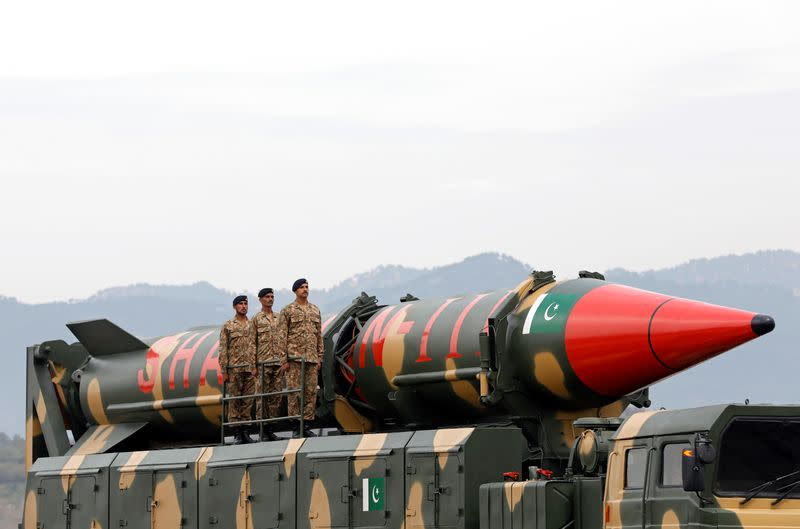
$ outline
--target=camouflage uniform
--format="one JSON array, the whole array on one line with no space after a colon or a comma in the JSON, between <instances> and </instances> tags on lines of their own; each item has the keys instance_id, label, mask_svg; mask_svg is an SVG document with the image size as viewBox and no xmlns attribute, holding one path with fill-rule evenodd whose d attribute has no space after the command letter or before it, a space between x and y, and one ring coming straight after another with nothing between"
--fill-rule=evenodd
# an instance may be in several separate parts
<instances>
[{"instance_id":1,"label":"camouflage uniform","mask_svg":"<svg viewBox=\"0 0 800 529\"><path fill-rule=\"evenodd\" d=\"M294 301L281 310L278 322L278 333L280 340L280 350L286 351L289 362L286 375L288 386L292 388L301 388L302 360L305 359L305 401L303 413L305 419L310 420L314 418L316 403L316 395L319 365L323 355L323 344L321 334L321 315L317 306L311 303L303 305ZM299 394L291 394L288 399L288 415L299 415Z\"/></svg>"},{"instance_id":2,"label":"camouflage uniform","mask_svg":"<svg viewBox=\"0 0 800 529\"><path fill-rule=\"evenodd\" d=\"M260 310L252 319L256 335L256 358L259 365L259 374L256 380L256 393L276 392L284 389L284 377L279 373L279 369L286 357L285 351L278 347L277 332L278 314L273 312L267 313ZM266 397L267 417L278 417L281 395ZM262 399L258 398L256 406L257 412L256 418L262 418ZM262 391L262 380L265 386Z\"/></svg>"},{"instance_id":3,"label":"camouflage uniform","mask_svg":"<svg viewBox=\"0 0 800 529\"><path fill-rule=\"evenodd\" d=\"M255 381L251 373L255 362L255 330L251 321L247 320L239 322L235 317L225 323L221 329L219 342L220 346L219 361L220 367L223 373L228 373L227 392L229 396L240 396L254 393ZM228 422L251 420L252 399L237 399L228 402ZM225 369L231 366L230 371Z\"/></svg>"}]
</instances>

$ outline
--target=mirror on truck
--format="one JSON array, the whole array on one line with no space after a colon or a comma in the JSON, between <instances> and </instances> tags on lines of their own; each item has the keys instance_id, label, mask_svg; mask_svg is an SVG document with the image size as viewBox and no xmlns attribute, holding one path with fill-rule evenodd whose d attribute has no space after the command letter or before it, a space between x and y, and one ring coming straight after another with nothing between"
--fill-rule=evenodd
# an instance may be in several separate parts
<instances>
[{"instance_id":1,"label":"mirror on truck","mask_svg":"<svg viewBox=\"0 0 800 529\"><path fill-rule=\"evenodd\" d=\"M694 444L697 457L702 464L710 464L716 459L716 450L707 434L696 433Z\"/></svg>"},{"instance_id":2,"label":"mirror on truck","mask_svg":"<svg viewBox=\"0 0 800 529\"><path fill-rule=\"evenodd\" d=\"M682 475L683 487L684 491L697 492L704 490L704 466L713 462L716 457L716 450L707 434L699 433L695 435L692 448L687 448L682 451Z\"/></svg>"},{"instance_id":3,"label":"mirror on truck","mask_svg":"<svg viewBox=\"0 0 800 529\"><path fill-rule=\"evenodd\" d=\"M704 475L702 463L697 459L695 450L691 448L687 448L682 451L682 476L683 490L691 492L698 492L704 490Z\"/></svg>"}]
</instances>

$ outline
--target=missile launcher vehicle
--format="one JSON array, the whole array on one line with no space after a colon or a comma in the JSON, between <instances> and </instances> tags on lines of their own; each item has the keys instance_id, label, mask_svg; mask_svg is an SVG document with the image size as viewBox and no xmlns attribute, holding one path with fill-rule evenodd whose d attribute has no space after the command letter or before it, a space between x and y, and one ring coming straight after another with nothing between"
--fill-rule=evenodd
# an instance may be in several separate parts
<instances>
[{"instance_id":1,"label":"missile launcher vehicle","mask_svg":"<svg viewBox=\"0 0 800 529\"><path fill-rule=\"evenodd\" d=\"M618 527L607 488L618 473L614 449L632 439L618 417L630 406L649 407L647 386L772 330L775 322L765 315L681 299L605 282L601 274L582 271L577 279L557 282L551 272L534 272L514 289L424 301L409 295L389 306L364 293L321 324L325 352L320 371L316 417L311 423L319 437L294 438L291 423L279 417L268 418L280 440L228 447L221 413L227 399L217 358L219 327L200 327L153 339L139 339L105 319L67 324L79 342L48 341L27 349L26 448L27 486L23 522L24 528L172 527L318 529L346 527L427 527L509 529L516 524L553 527ZM718 445L725 455L723 427L706 415L706 423L674 433L691 442L695 454ZM705 488L697 493L700 509L719 509L712 461L693 460L694 476L705 471ZM640 491L638 499L619 503L620 512L647 506L648 496ZM572 507L572 519L555 514L564 500ZM793 408L780 408L789 423L799 412ZM676 420L697 412L663 412ZM253 420L252 434L258 433L265 421ZM731 406L736 418L752 410ZM647 465L658 455L647 445ZM646 416L637 412L625 425Z\"/></svg>"}]
</instances>

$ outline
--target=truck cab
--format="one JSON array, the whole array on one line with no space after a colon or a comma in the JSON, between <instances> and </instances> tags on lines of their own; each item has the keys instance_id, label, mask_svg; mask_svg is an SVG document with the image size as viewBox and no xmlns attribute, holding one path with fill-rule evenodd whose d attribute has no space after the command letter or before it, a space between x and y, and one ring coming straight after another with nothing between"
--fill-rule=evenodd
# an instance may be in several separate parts
<instances>
[{"instance_id":1,"label":"truck cab","mask_svg":"<svg viewBox=\"0 0 800 529\"><path fill-rule=\"evenodd\" d=\"M605 528L610 529L635 528L698 527L738 528L745 527L800 527L800 408L792 406L719 405L683 410L642 412L635 414L625 421L612 438L612 448L609 454L605 494Z\"/></svg>"},{"instance_id":2,"label":"truck cab","mask_svg":"<svg viewBox=\"0 0 800 529\"><path fill-rule=\"evenodd\" d=\"M586 428L574 444L567 472L562 477L483 485L481 497L481 529L573 528L577 529L736 528L777 528L800 527L800 407L763 405L717 405L690 409L637 412L619 425L609 422L576 421L576 427Z\"/></svg>"}]
</instances>

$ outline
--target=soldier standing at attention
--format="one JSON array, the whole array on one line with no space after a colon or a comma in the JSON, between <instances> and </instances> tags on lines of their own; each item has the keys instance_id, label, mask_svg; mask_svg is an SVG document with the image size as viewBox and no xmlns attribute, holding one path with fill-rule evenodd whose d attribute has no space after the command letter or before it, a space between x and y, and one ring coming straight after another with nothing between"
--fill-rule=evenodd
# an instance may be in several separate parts
<instances>
[{"instance_id":1,"label":"soldier standing at attention","mask_svg":"<svg viewBox=\"0 0 800 529\"><path fill-rule=\"evenodd\" d=\"M323 355L323 344L321 334L321 315L317 306L308 302L309 288L307 280L303 278L295 281L292 288L296 295L296 299L281 310L278 323L281 350L286 352L286 362L282 368L285 372L289 388L301 388L301 380L302 360L305 360L304 410L302 412L305 420L313 420L315 413L319 364ZM299 393L288 395L288 415L299 415ZM312 435L307 431L301 432L298 424L297 435Z\"/></svg>"},{"instance_id":2,"label":"soldier standing at attention","mask_svg":"<svg viewBox=\"0 0 800 529\"><path fill-rule=\"evenodd\" d=\"M262 309L251 319L256 333L256 360L259 372L256 378L256 393L268 393L281 391L283 387L283 378L280 372L281 365L285 362L285 351L280 350L278 346L277 333L278 314L272 311L274 300L274 293L272 288L262 288L258 294ZM281 395L266 396L267 416L263 415L262 405L265 398L259 397L256 404L256 417L260 419L278 416ZM278 439L271 430L269 423L264 423L264 431L269 441Z\"/></svg>"},{"instance_id":3,"label":"soldier standing at attention","mask_svg":"<svg viewBox=\"0 0 800 529\"><path fill-rule=\"evenodd\" d=\"M220 351L218 360L224 379L227 383L227 392L229 396L237 396L250 395L254 393L256 369L255 358L255 331L252 323L247 319L248 304L247 297L243 295L234 297L233 304L235 316L223 325L220 332L219 345ZM252 399L235 399L228 402L228 422L247 421L251 420ZM235 427L235 444L250 443L245 424Z\"/></svg>"}]
</instances>

